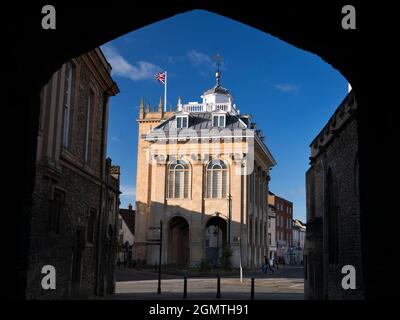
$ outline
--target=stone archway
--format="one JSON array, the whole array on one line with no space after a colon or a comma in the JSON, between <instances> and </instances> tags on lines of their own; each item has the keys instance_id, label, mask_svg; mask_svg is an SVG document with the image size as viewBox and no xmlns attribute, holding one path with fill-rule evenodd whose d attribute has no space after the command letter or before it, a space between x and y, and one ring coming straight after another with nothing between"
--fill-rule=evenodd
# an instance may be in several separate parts
<instances>
[{"instance_id":1,"label":"stone archway","mask_svg":"<svg viewBox=\"0 0 400 320\"><path fill-rule=\"evenodd\" d=\"M217 267L219 264L219 260L221 253L222 249L227 243L227 221L220 217L216 216L212 217L207 221L205 229L205 255L206 259L212 266Z\"/></svg>"},{"instance_id":2,"label":"stone archway","mask_svg":"<svg viewBox=\"0 0 400 320\"><path fill-rule=\"evenodd\" d=\"M190 262L190 251L189 244L190 240L189 233L189 225L186 219L179 216L177 216L172 218L169 222L168 227L168 241L167 245L168 249L168 264L182 267L184 266L188 266Z\"/></svg>"},{"instance_id":3,"label":"stone archway","mask_svg":"<svg viewBox=\"0 0 400 320\"><path fill-rule=\"evenodd\" d=\"M362 76L364 71L388 70L395 58L389 37L377 43L370 41L370 31L378 35L386 35L394 19L387 17L370 26L364 23L364 32L343 31L337 19L341 8L339 3L323 3L307 6L301 2L288 5L286 1L268 4L268 10L263 9L261 2L251 1L247 6L231 4L227 6L222 1L202 2L179 2L174 0L166 6L156 6L150 10L132 9L125 4L88 6L83 5L76 7L68 3L57 5L57 18L64 23L52 31L32 27L41 23L37 19L43 5L31 3L23 6L16 2L8 3L5 11L18 13L18 19L10 20L9 26L5 41L11 45L9 66L19 65L7 74L7 96L18 96L6 117L7 121L14 124L18 131L8 149L19 162L15 164L19 177L15 179L15 172L10 180L13 185L8 190L20 190L20 181L25 181L22 193L9 192L8 196L15 205L15 214L6 216L7 224L17 226L19 231L13 233L10 242L16 244L8 247L7 255L12 265L9 269L9 278L21 280L9 286L8 296L24 299L27 281L28 250L30 243L31 199L34 188L36 144L40 89L62 63L126 33L176 14L197 8L205 9L231 18L268 33L302 49L315 53L338 70L349 80L357 94L357 100L361 107L358 115L360 142L360 203L362 214L362 248L364 265L363 278L369 277L369 294L366 286L366 296L382 297L382 292L390 292L391 287L381 279L381 273L367 272L368 268L375 269L375 256L369 252L381 251L385 257L394 257L395 251L389 246L383 249L379 242L369 241L367 249L365 238L370 234L378 239L377 230L383 230L385 239L390 235L394 240L387 243L395 243L395 224L388 225L384 219L376 219L376 210L391 211L395 201L381 202L382 198L395 198L394 190L383 178L391 176L396 167L395 157L385 158L385 165L376 170L376 164L382 162L382 156L374 150L391 149L395 144L394 137L391 133L395 125L393 114L393 103L386 103L395 91L388 90L391 81L371 81L372 76ZM358 5L364 14L364 22L369 19L367 13L376 11L374 5L364 2ZM376 196L368 198L369 181L376 181L370 186ZM385 14L389 16L397 11L386 7ZM376 112L376 105L390 105ZM373 77L378 80L387 77ZM377 189L375 185L386 186ZM28 55L26 48L30 48Z\"/></svg>"}]
</instances>

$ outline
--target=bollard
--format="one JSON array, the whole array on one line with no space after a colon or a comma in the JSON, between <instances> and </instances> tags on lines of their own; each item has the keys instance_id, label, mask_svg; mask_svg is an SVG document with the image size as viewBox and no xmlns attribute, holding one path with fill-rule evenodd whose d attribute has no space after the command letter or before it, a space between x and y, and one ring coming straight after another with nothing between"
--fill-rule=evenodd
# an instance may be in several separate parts
<instances>
[{"instance_id":1,"label":"bollard","mask_svg":"<svg viewBox=\"0 0 400 320\"><path fill-rule=\"evenodd\" d=\"M254 278L251 278L251 300L254 300Z\"/></svg>"},{"instance_id":2,"label":"bollard","mask_svg":"<svg viewBox=\"0 0 400 320\"><path fill-rule=\"evenodd\" d=\"M217 291L216 298L219 299L221 298L220 285L220 275L218 275L217 278Z\"/></svg>"},{"instance_id":3,"label":"bollard","mask_svg":"<svg viewBox=\"0 0 400 320\"><path fill-rule=\"evenodd\" d=\"M186 299L187 297L187 278L185 275L184 280L184 288L183 299Z\"/></svg>"}]
</instances>

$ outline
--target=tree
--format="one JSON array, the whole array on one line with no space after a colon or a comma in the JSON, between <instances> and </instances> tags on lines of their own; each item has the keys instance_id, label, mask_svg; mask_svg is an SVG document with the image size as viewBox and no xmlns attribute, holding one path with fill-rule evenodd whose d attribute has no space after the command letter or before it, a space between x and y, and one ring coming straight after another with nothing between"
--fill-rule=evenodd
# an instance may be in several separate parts
<instances>
[{"instance_id":1,"label":"tree","mask_svg":"<svg viewBox=\"0 0 400 320\"><path fill-rule=\"evenodd\" d=\"M232 262L231 259L233 255L233 252L231 248L227 246L223 247L220 260L221 262L221 268L224 270L231 270L232 266Z\"/></svg>"}]
</instances>

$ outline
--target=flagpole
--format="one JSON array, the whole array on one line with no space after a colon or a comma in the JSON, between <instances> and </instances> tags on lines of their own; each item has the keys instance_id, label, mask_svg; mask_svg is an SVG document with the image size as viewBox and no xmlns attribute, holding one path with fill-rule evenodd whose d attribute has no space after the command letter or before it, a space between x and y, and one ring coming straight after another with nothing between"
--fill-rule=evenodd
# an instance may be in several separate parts
<instances>
[{"instance_id":1,"label":"flagpole","mask_svg":"<svg viewBox=\"0 0 400 320\"><path fill-rule=\"evenodd\" d=\"M166 108L167 102L167 71L165 71L165 79L164 94L164 112L168 111L167 110L167 106Z\"/></svg>"}]
</instances>

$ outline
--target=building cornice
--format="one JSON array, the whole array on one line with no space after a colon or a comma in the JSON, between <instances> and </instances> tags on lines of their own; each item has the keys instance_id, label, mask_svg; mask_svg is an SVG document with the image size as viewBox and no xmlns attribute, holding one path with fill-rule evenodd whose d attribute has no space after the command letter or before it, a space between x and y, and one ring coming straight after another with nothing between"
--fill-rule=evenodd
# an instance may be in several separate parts
<instances>
[{"instance_id":1,"label":"building cornice","mask_svg":"<svg viewBox=\"0 0 400 320\"><path fill-rule=\"evenodd\" d=\"M323 128L310 144L311 152L310 160L312 161L315 158L322 152L323 152L332 139L333 139L341 132L348 122L349 120L353 118L355 114L357 109L357 105L353 91L351 91L344 99L331 117Z\"/></svg>"}]
</instances>

